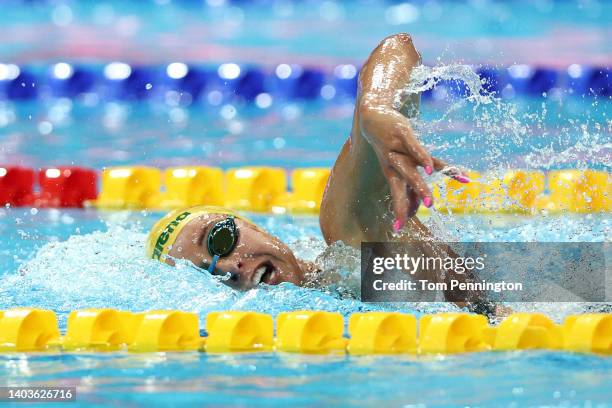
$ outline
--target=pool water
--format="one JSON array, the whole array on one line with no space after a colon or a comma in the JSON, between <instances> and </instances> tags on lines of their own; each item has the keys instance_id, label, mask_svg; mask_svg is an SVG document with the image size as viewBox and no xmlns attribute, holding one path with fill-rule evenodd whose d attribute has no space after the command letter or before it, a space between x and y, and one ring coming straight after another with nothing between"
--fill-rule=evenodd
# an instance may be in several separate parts
<instances>
[{"instance_id":1,"label":"pool water","mask_svg":"<svg viewBox=\"0 0 612 408\"><path fill-rule=\"evenodd\" d=\"M78 385L77 403L66 403L65 406L280 406L402 406L413 407L436 406L465 406L524 407L528 406L591 407L609 407L612 378L612 360L595 356L551 352L487 353L426 358L403 356L345 357L272 354L215 355L189 352L131 355L120 353L104 354L50 355L22 357L1 356L2 383L72 385Z\"/></svg>"},{"instance_id":2,"label":"pool water","mask_svg":"<svg viewBox=\"0 0 612 408\"><path fill-rule=\"evenodd\" d=\"M155 406L193 404L253 406L291 405L296 406L329 405L443 405L515 406L536 405L561 406L608 406L612 381L612 360L593 355L535 351L507 353L483 353L464 355L371 357L270 354L208 355L194 352L137 354L109 353L14 355L0 355L0 385L78 385L78 406L147 405ZM308 289L286 284L262 287L243 293L233 291L216 280L185 265L173 268L142 257L144 233L161 214L141 212L100 212L92 210L35 210L14 208L0 211L0 232L3 236L1 293L3 307L32 306L54 309L64 331L68 312L92 306L138 311L170 308L197 312L203 328L206 312L222 310L254 310L274 315L283 311L306 309L337 311L348 317L349 313L377 310L395 310L415 314L457 309L450 305L437 303L409 304L365 304L338 288ZM447 229L461 240L492 241L574 241L579 242L609 240L610 219L604 215L535 218L509 217L494 219L477 216L446 218ZM357 251L341 248L325 251L316 217L266 216L251 214L255 221L288 243L300 258L320 261L328 268L342 268L357 282L359 264ZM526 311L543 311L559 322L568 314L584 312L584 305L567 303L516 305Z\"/></svg>"},{"instance_id":3,"label":"pool water","mask_svg":"<svg viewBox=\"0 0 612 408\"><path fill-rule=\"evenodd\" d=\"M490 1L401 3L272 1L269 11L235 1L157 1L151 6L109 0L92 6L82 3L8 1L2 6L0 24L13 34L0 37L0 63L28 64L43 71L58 61L97 65L115 61L159 65L180 61L198 64L239 63L257 64L271 71L279 63L311 64L331 70L338 64L360 64L383 36L402 31L410 32L428 64L455 74L450 78L470 83L474 65L506 66L517 63L551 67L563 73L571 63L610 67L610 2ZM601 356L541 351L437 356L317 356L274 354L149 353L17 354L0 356L0 385L78 385L77 406L181 406L185 405L240 406L562 406L612 406L612 360ZM145 234L162 213L88 210L1 208L0 213L0 309L23 306L54 309L64 331L69 311L90 307L106 307L134 311L173 309L197 312L202 328L208 311L251 310L272 314L303 309L338 311L347 317L354 312L389 310L419 315L458 309L446 303L392 304L363 303L359 299L359 252L339 245L325 248L316 217L248 214L260 225L289 244L298 257L313 261L345 278L342 285L313 289L284 284L239 293L184 263L174 268L143 258ZM186 104L171 97L135 102L102 99L89 95L78 99L54 98L20 102L0 100L0 163L30 166L80 165L100 170L105 166L141 164L158 167L201 164L227 168L250 165L289 167L331 166L350 129L354 107L351 100L286 101L274 96L270 105L201 101ZM439 158L493 175L511 168L546 170L564 168L612 169L610 98L573 95L560 88L531 98L506 92L501 99L472 92L481 97L458 96L439 85L423 103L420 120L413 124L421 139ZM527 217L510 215L462 216L439 214L425 221L440 234L462 241L610 242L612 222L608 213ZM512 305L517 310L542 311L559 323L567 315L584 312L588 305L571 303Z\"/></svg>"}]
</instances>

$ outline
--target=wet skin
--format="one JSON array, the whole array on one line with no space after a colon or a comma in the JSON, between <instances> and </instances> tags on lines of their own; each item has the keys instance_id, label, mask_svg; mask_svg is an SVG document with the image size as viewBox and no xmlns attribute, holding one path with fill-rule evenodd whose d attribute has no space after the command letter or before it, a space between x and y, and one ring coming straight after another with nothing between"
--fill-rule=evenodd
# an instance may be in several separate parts
<instances>
[{"instance_id":1,"label":"wet skin","mask_svg":"<svg viewBox=\"0 0 612 408\"><path fill-rule=\"evenodd\" d=\"M409 34L398 34L386 38L376 47L361 69L352 130L337 159L329 178L320 211L320 224L323 235L328 244L339 241L358 249L363 241L411 241L415 257L423 254L430 256L453 253L450 249L435 243L432 235L415 215L420 203L428 206L435 205L427 184L418 168L427 176L442 169L445 165L443 161L430 155L413 133L410 123L404 114L407 108L416 114L420 99L400 100L400 94L409 82L412 69L421 62ZM298 285L306 283L306 277L314 271L314 265L296 259L291 250L275 237L246 221L236 220L240 234L237 246L229 256L219 260L218 268L234 275L227 283L239 289L249 289L261 282L272 284L291 282ZM192 220L180 233L170 253L172 257L189 259L197 266L206 267L211 258L201 238L214 223L224 219L224 215L211 215ZM433 271L426 275L422 274L414 277L434 281L457 279L463 281L466 277L440 271ZM452 293L446 293L447 300L454 301L461 305ZM262 265L271 269L261 276ZM474 294L473 299L478 299L480 295Z\"/></svg>"},{"instance_id":2,"label":"wet skin","mask_svg":"<svg viewBox=\"0 0 612 408\"><path fill-rule=\"evenodd\" d=\"M250 222L236 218L235 222L238 233L237 243L233 251L227 256L220 258L216 265L215 274L228 274L229 279L223 281L232 287L241 290L246 290L254 287L261 283L276 285L282 282L289 282L299 285L303 284L304 272L307 268L302 261L297 260L289 248L277 238L269 234ZM213 258L207 249L206 240L209 232L216 223L227 218L227 215L217 214L206 214L192 220L181 230L168 254L172 258L189 260L198 267L207 269ZM174 264L172 260L168 258L167 263Z\"/></svg>"}]
</instances>

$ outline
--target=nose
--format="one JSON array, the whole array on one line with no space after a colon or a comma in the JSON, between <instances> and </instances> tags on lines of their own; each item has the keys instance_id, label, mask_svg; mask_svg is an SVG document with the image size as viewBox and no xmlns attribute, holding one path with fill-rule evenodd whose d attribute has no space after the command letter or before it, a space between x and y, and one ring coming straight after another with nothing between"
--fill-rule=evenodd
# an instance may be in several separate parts
<instances>
[{"instance_id":1,"label":"nose","mask_svg":"<svg viewBox=\"0 0 612 408\"><path fill-rule=\"evenodd\" d=\"M229 273L229 279L222 281L227 285L235 289L242 290L247 290L253 287L249 274L245 267L243 262L234 258L232 256L225 258L220 258L217 263L215 268L219 274L226 276Z\"/></svg>"}]
</instances>

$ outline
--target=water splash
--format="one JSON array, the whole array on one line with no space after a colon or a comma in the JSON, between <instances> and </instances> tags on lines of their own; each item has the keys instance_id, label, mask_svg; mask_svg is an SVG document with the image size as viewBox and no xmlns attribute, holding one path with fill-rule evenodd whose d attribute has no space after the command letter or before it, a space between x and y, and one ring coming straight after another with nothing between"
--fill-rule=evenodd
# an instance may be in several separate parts
<instances>
[{"instance_id":1,"label":"water splash","mask_svg":"<svg viewBox=\"0 0 612 408\"><path fill-rule=\"evenodd\" d=\"M573 95L563 94L555 89L544 95L544 101L522 100L520 105L499 97L497 93L490 91L491 84L477 74L471 66L457 64L430 67L422 65L413 69L410 83L398 95L399 100L406 100L411 95L431 90L436 103L423 110L434 110L435 116L431 118L432 112L423 112L424 119L414 119L414 126L421 138L436 155L455 157L459 156L462 163L479 170L504 170L511 167L546 170L556 168L610 168L612 161L612 144L609 139L612 132L612 122L607 116L610 100L593 100L589 109L584 109L585 101ZM457 135L454 139L448 138L449 133Z\"/></svg>"},{"instance_id":2,"label":"water splash","mask_svg":"<svg viewBox=\"0 0 612 408\"><path fill-rule=\"evenodd\" d=\"M275 315L282 311L309 309L336 311L346 315L358 311L381 310L381 305L365 304L350 296L341 296L332 290L297 287L289 283L273 286L264 285L246 292L238 292L221 283L217 278L201 272L185 261L173 267L143 257L145 234L116 225L111 225L107 231L73 236L65 241L47 243L40 248L32 259L22 264L16 273L5 275L0 282L0 293L2 297L2 308L33 306L55 310L64 324L68 311L86 308L112 308L135 311L166 309L174 309L198 312L203 320L207 312L225 310L254 310ZM415 312L414 307L407 305L392 305L391 309ZM318 240L313 247L320 247L322 241Z\"/></svg>"},{"instance_id":3,"label":"water splash","mask_svg":"<svg viewBox=\"0 0 612 408\"><path fill-rule=\"evenodd\" d=\"M4 275L0 283L1 307L34 306L58 310L63 323L68 311L88 307L109 307L131 310L176 309L197 311L203 319L208 311L246 309L270 313L308 308L339 311L346 315L354 312L379 309L426 313L454 309L449 303L367 305L357 300L359 292L359 255L354 249L338 244L326 248L315 222L305 227L299 225L300 220L280 217L264 217L254 220L290 244L298 257L315 262L325 273L314 287L300 288L290 284L265 286L246 292L236 292L215 279L181 262L174 268L143 258L142 251L145 234L128 222L129 213L118 213L110 219L106 230L71 237L65 241L47 242L31 254L31 259L21 261L18 270ZM550 128L550 118L572 111L572 102L561 98L549 98L545 103L534 106L528 104L522 109L493 95L470 66L463 65L414 68L412 82L402 91L400 98L432 89L441 102L424 108L424 117L414 122L418 134L435 155L455 157L462 164L486 170L491 174L513 167L547 169L557 167L610 166L612 145L610 141L611 123L605 114L606 101L594 101L592 111L573 113L556 121L556 127ZM540 217L527 220L504 216L496 216L455 219L452 215L436 213L426 222L436 235L448 240L479 241L602 241L610 238L610 219L592 216L570 218ZM558 320L568 314L583 311L582 306L575 304L523 304L515 309L547 311ZM459 85L460 92L452 91L448 83ZM24 236L20 226L19 239L31 239Z\"/></svg>"}]
</instances>

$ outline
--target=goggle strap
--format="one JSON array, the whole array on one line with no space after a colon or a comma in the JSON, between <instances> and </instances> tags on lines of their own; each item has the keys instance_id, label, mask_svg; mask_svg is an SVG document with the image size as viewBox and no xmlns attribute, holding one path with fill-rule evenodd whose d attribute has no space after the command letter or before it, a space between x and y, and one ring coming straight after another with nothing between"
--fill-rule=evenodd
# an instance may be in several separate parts
<instances>
[{"instance_id":1,"label":"goggle strap","mask_svg":"<svg viewBox=\"0 0 612 408\"><path fill-rule=\"evenodd\" d=\"M218 256L220 255L214 255L212 259L212 261L208 269L208 272L212 275L215 269L216 264L220 257Z\"/></svg>"}]
</instances>

